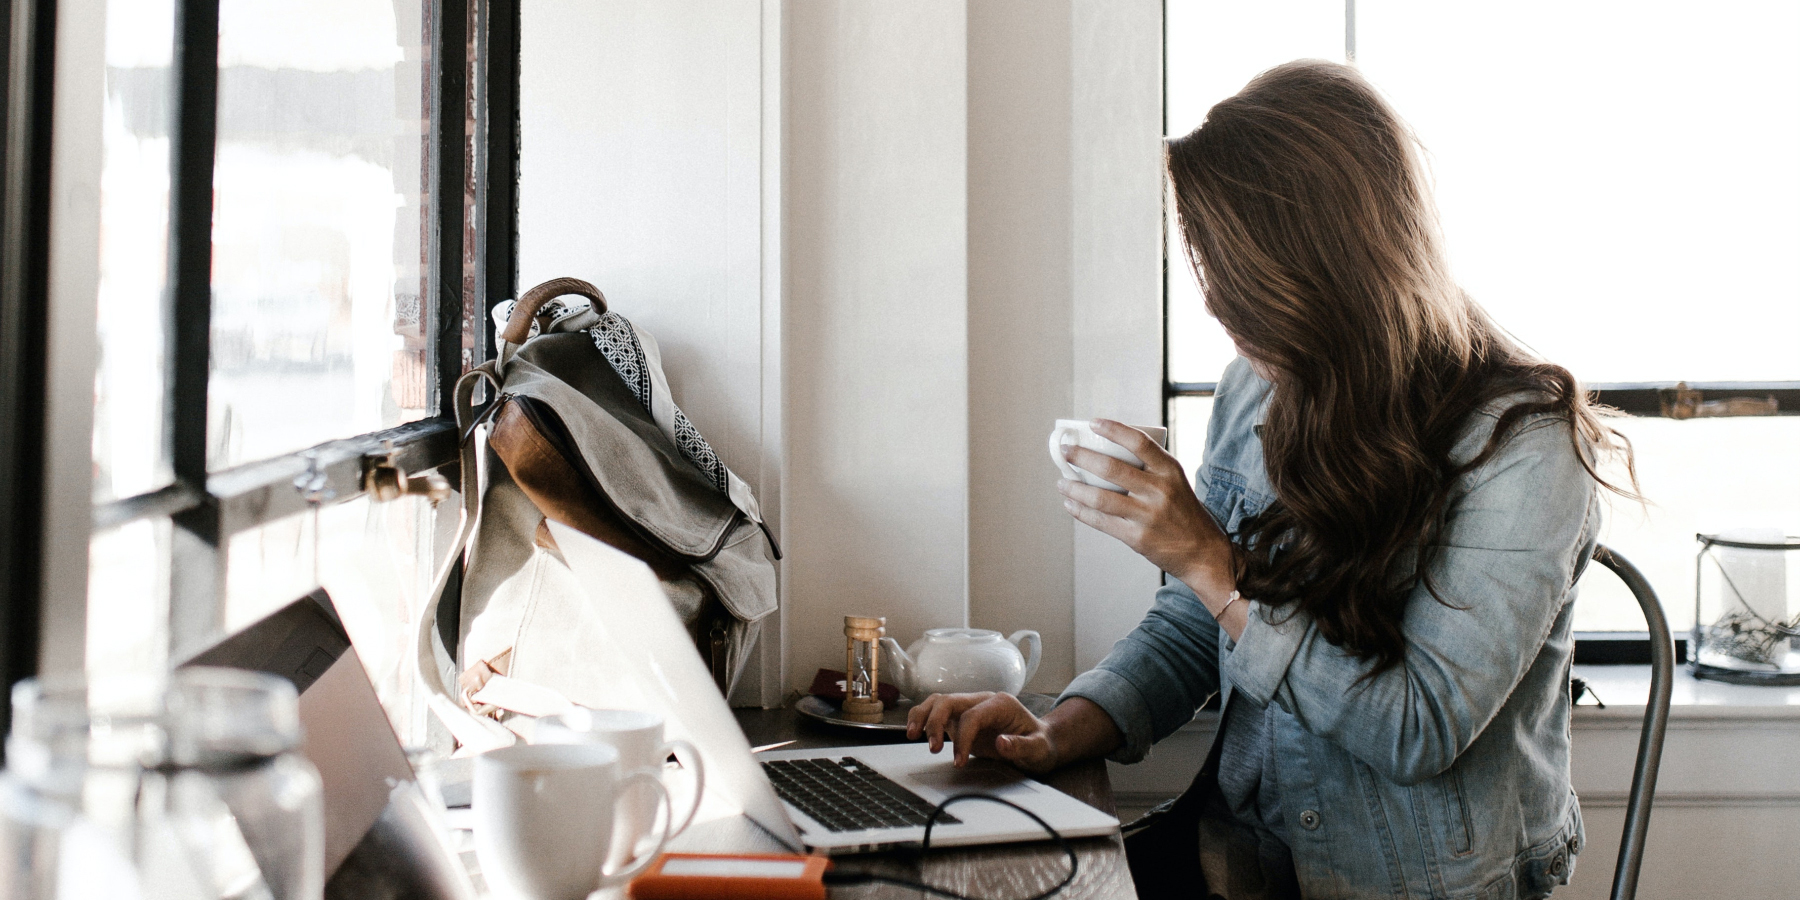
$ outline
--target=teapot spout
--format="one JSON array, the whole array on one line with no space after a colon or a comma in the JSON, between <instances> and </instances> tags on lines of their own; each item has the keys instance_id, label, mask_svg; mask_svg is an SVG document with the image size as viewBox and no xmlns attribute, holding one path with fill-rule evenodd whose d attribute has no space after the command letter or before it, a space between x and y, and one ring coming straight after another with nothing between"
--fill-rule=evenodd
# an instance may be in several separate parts
<instances>
[{"instance_id":1,"label":"teapot spout","mask_svg":"<svg viewBox=\"0 0 1800 900\"><path fill-rule=\"evenodd\" d=\"M880 639L881 656L880 673L882 680L892 684L906 697L915 698L916 680L916 668L911 657L897 642L894 638L885 636Z\"/></svg>"}]
</instances>

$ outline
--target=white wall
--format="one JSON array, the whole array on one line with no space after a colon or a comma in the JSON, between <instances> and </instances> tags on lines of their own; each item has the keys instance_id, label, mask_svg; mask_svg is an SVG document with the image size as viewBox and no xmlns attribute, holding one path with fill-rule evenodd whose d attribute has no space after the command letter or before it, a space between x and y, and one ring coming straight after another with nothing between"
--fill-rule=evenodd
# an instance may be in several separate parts
<instances>
[{"instance_id":1,"label":"white wall","mask_svg":"<svg viewBox=\"0 0 1800 900\"><path fill-rule=\"evenodd\" d=\"M1033 688L1055 691L1135 623L1155 587L1155 570L1111 540L1077 527L1061 510L1043 440L1055 417L1107 415L1139 423L1160 423L1160 3L1087 0L938 0L910 4L528 0L524 8L521 282L570 273L596 281L621 311L660 335L677 397L733 468L751 480L783 528L787 685L804 687L817 667L841 665L843 614L886 614L890 632L907 644L927 627L956 624L1044 633L1047 657Z\"/></svg>"},{"instance_id":2,"label":"white wall","mask_svg":"<svg viewBox=\"0 0 1800 900\"><path fill-rule=\"evenodd\" d=\"M1072 192L1071 161L1071 40L1068 1L1003 0L969 5L969 327L970 623L1008 633L1027 627L1041 632L1048 650L1036 685L1066 683L1073 675L1074 586L1073 523L1061 507L1044 444L1049 422L1073 415Z\"/></svg>"},{"instance_id":3,"label":"white wall","mask_svg":"<svg viewBox=\"0 0 1800 900\"><path fill-rule=\"evenodd\" d=\"M933 0L902 4L812 3L788 5L785 38L787 295L784 307L788 474L785 490L790 683L801 688L821 665L842 668L845 614L886 615L890 632L907 643L926 627L964 623L968 610L968 248L966 14L961 0Z\"/></svg>"},{"instance_id":4,"label":"white wall","mask_svg":"<svg viewBox=\"0 0 1800 900\"><path fill-rule=\"evenodd\" d=\"M964 624L1000 630L1035 628L1045 637L1045 661L1032 688L1055 691L1135 623L1154 591L1156 570L1114 542L1077 526L1062 512L1044 442L1055 417L1104 415L1142 423L1160 423L1160 3L982 1L909 5L815 4L790 6L787 32L788 364L784 378L789 397L790 681L797 686L841 654L841 615L857 611L888 615L890 632L907 644L928 626Z\"/></svg>"},{"instance_id":5,"label":"white wall","mask_svg":"<svg viewBox=\"0 0 1800 900\"><path fill-rule=\"evenodd\" d=\"M521 90L520 286L568 274L595 282L615 309L656 335L663 348L666 371L682 406L731 468L742 475L759 471L762 430L761 11L756 2L637 0L526 0L523 7Z\"/></svg>"},{"instance_id":6,"label":"white wall","mask_svg":"<svg viewBox=\"0 0 1800 900\"><path fill-rule=\"evenodd\" d=\"M1073 362L1074 413L1079 417L1104 415L1132 423L1163 424L1162 144L1163 4L1154 0L1078 0L1072 4L1072 118L1071 125ZM1157 570L1113 539L1082 526L1075 531L1075 674L1092 667L1141 619L1161 578Z\"/></svg>"},{"instance_id":7,"label":"white wall","mask_svg":"<svg viewBox=\"0 0 1800 900\"><path fill-rule=\"evenodd\" d=\"M969 132L970 624L1002 630L1033 628L1042 632L1048 649L1035 689L1054 690L1094 663L1141 618L1156 587L1157 571L1113 539L1076 524L1062 511L1044 442L1054 418L1105 416L1139 424L1161 424L1161 4L1034 1L986 0L969 5Z\"/></svg>"},{"instance_id":8,"label":"white wall","mask_svg":"<svg viewBox=\"0 0 1800 900\"><path fill-rule=\"evenodd\" d=\"M526 0L522 8L521 58L520 280L523 287L557 276L577 276L598 285L614 309L657 336L676 399L729 467L755 488L773 528L781 528L780 350L779 129L767 127L766 116L779 116L779 42L765 48L765 10L756 0ZM771 652L760 662L762 699L780 699L779 653Z\"/></svg>"}]
</instances>

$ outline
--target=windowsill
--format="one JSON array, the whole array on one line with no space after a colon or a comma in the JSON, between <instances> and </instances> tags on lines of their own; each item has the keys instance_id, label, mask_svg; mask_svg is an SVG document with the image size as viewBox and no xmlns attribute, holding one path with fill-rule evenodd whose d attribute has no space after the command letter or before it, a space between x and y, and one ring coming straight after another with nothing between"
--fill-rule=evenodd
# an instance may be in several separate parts
<instances>
[{"instance_id":1,"label":"windowsill","mask_svg":"<svg viewBox=\"0 0 1800 900\"><path fill-rule=\"evenodd\" d=\"M1800 736L1800 687L1739 686L1698 680L1680 666L1673 682L1670 719L1658 788L1658 805L1800 805L1800 772L1788 762ZM1621 808L1629 790L1650 680L1649 665L1586 665L1574 667L1573 674L1586 680L1608 705L1602 710L1586 699L1573 713L1572 781L1586 808ZM1184 790L1206 756L1219 722L1217 711L1204 711L1156 746L1143 764L1109 766L1117 795L1145 807Z\"/></svg>"},{"instance_id":2,"label":"windowsill","mask_svg":"<svg viewBox=\"0 0 1800 900\"><path fill-rule=\"evenodd\" d=\"M1696 679L1684 664L1676 668L1671 695L1670 721L1790 719L1800 720L1800 686L1787 687L1737 685ZM1649 665L1576 665L1571 673L1587 682L1592 693L1583 697L1573 714L1576 727L1613 721L1630 721L1634 727L1641 724L1650 686L1651 673ZM1181 730L1209 733L1217 729L1219 712L1213 710L1203 710ZM1604 710L1593 703L1595 695L1606 704Z\"/></svg>"},{"instance_id":3,"label":"windowsill","mask_svg":"<svg viewBox=\"0 0 1800 900\"><path fill-rule=\"evenodd\" d=\"M1670 717L1672 722L1682 720L1737 720L1800 719L1800 686L1790 687L1737 685L1696 679L1685 666L1677 666L1672 687ZM1594 705L1591 697L1584 697L1574 714L1575 726L1615 721L1641 722L1649 693L1651 674L1649 665L1579 665L1573 667L1573 675L1586 681L1594 695L1606 704L1604 710Z\"/></svg>"}]
</instances>

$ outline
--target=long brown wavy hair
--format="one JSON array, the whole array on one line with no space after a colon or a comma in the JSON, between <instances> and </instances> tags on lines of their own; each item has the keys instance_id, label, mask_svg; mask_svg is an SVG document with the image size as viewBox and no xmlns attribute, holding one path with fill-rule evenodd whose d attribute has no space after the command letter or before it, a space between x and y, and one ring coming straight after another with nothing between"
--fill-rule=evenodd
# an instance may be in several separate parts
<instances>
[{"instance_id":1,"label":"long brown wavy hair","mask_svg":"<svg viewBox=\"0 0 1800 900\"><path fill-rule=\"evenodd\" d=\"M1422 584L1443 603L1427 576L1456 479L1490 459L1522 417L1547 411L1570 421L1573 450L1595 481L1623 494L1594 471L1598 457L1621 452L1634 489L1629 443L1607 424L1568 370L1529 355L1496 326L1450 277L1415 137L1372 86L1348 65L1300 60L1269 70L1211 110L1201 128L1167 144L1167 166L1184 243L1209 311L1274 384L1260 438L1276 499L1239 532L1239 590L1269 607L1290 607L1310 616L1328 641L1374 664L1370 674L1391 668L1404 657L1402 618L1409 594ZM1458 463L1450 454L1472 413L1485 402L1520 392L1476 457Z\"/></svg>"}]
</instances>

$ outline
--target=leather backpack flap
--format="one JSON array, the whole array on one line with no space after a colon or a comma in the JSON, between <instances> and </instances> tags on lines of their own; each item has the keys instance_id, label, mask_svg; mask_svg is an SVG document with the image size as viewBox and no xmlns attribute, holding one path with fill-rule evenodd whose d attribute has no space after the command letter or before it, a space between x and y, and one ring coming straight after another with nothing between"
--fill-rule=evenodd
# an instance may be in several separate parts
<instances>
[{"instance_id":1,"label":"leather backpack flap","mask_svg":"<svg viewBox=\"0 0 1800 900\"><path fill-rule=\"evenodd\" d=\"M582 474L636 530L674 556L692 564L716 556L742 513L685 457L656 424L646 408L604 360L586 333L540 335L524 346L507 365L506 393L531 398L552 415L565 438L571 464L580 464Z\"/></svg>"},{"instance_id":2,"label":"leather backpack flap","mask_svg":"<svg viewBox=\"0 0 1800 900\"><path fill-rule=\"evenodd\" d=\"M578 479L609 501L609 508L637 535L692 568L733 616L753 622L774 611L777 601L774 563L759 527L742 515L729 498L681 453L619 376L602 361L586 333L544 335L530 341L509 364L506 382L509 395L530 398L542 418L553 419L551 445L562 448Z\"/></svg>"},{"instance_id":3,"label":"leather backpack flap","mask_svg":"<svg viewBox=\"0 0 1800 900\"><path fill-rule=\"evenodd\" d=\"M688 565L636 533L571 463L560 445L567 439L558 433L555 425L532 413L530 397L507 400L494 421L489 443L516 483L545 516L613 546L648 564L662 581L674 580Z\"/></svg>"}]
</instances>

